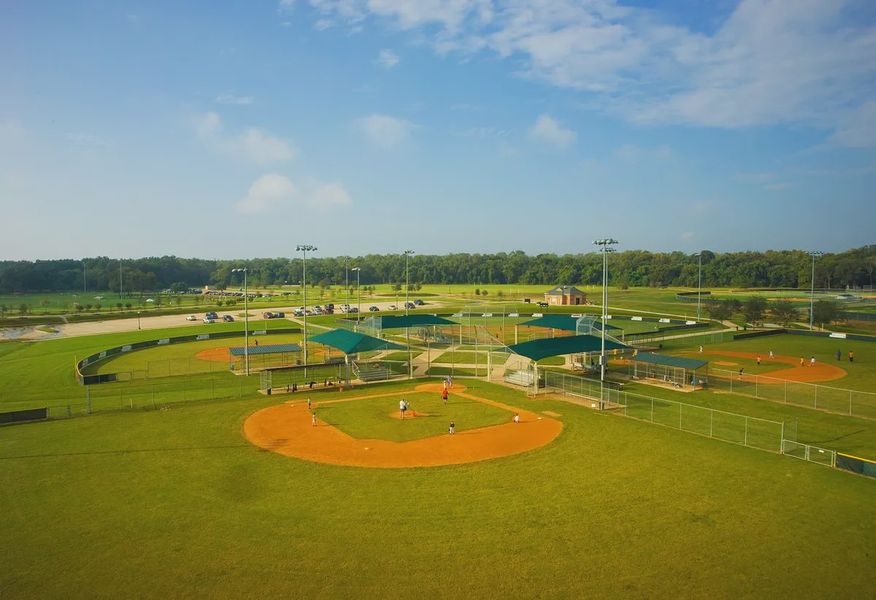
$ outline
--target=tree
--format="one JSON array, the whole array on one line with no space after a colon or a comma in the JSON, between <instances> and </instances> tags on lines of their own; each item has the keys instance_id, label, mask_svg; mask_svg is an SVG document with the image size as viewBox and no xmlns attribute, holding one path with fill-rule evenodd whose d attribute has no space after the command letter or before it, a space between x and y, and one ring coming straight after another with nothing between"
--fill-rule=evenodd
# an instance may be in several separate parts
<instances>
[{"instance_id":1,"label":"tree","mask_svg":"<svg viewBox=\"0 0 876 600\"><path fill-rule=\"evenodd\" d=\"M122 302L118 302L117 301L116 306L120 313L123 307L123 303Z\"/></svg>"},{"instance_id":2,"label":"tree","mask_svg":"<svg viewBox=\"0 0 876 600\"><path fill-rule=\"evenodd\" d=\"M474 292L476 296L480 296L481 292L480 288L475 288Z\"/></svg>"},{"instance_id":3,"label":"tree","mask_svg":"<svg viewBox=\"0 0 876 600\"><path fill-rule=\"evenodd\" d=\"M19 313L22 315L26 315L29 310L29 306L25 303L23 303L19 305Z\"/></svg>"},{"instance_id":4,"label":"tree","mask_svg":"<svg viewBox=\"0 0 876 600\"><path fill-rule=\"evenodd\" d=\"M767 303L766 299L760 296L754 296L747 299L743 304L743 308L742 312L746 322L756 325L762 323L765 312L767 307Z\"/></svg>"},{"instance_id":5,"label":"tree","mask_svg":"<svg viewBox=\"0 0 876 600\"><path fill-rule=\"evenodd\" d=\"M189 286L183 282L173 282L168 288L173 292L179 294L183 293L187 291Z\"/></svg>"},{"instance_id":6,"label":"tree","mask_svg":"<svg viewBox=\"0 0 876 600\"><path fill-rule=\"evenodd\" d=\"M715 320L722 321L729 319L732 315L732 311L729 302L724 300L710 303L707 306L707 311L711 318Z\"/></svg>"},{"instance_id":7,"label":"tree","mask_svg":"<svg viewBox=\"0 0 876 600\"><path fill-rule=\"evenodd\" d=\"M829 324L840 320L840 309L837 302L826 300L819 300L813 304L813 319L814 323Z\"/></svg>"},{"instance_id":8,"label":"tree","mask_svg":"<svg viewBox=\"0 0 876 600\"><path fill-rule=\"evenodd\" d=\"M771 304L769 311L772 316L779 325L787 326L800 317L792 302L785 300L779 300Z\"/></svg>"},{"instance_id":9,"label":"tree","mask_svg":"<svg viewBox=\"0 0 876 600\"><path fill-rule=\"evenodd\" d=\"M488 294L488 290L484 289L485 290L481 290L481 295L483 296L487 296Z\"/></svg>"},{"instance_id":10,"label":"tree","mask_svg":"<svg viewBox=\"0 0 876 600\"><path fill-rule=\"evenodd\" d=\"M132 306L133 305L129 302L127 302L125 303L125 307L127 310L131 310Z\"/></svg>"}]
</instances>

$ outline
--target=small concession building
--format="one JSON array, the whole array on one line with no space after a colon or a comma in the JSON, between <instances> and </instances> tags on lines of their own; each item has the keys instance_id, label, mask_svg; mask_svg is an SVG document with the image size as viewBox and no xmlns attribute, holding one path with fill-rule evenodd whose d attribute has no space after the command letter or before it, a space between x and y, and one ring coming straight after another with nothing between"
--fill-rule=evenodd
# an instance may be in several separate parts
<instances>
[{"instance_id":1,"label":"small concession building","mask_svg":"<svg viewBox=\"0 0 876 600\"><path fill-rule=\"evenodd\" d=\"M586 294L580 290L573 286L557 286L547 291L544 295L545 301L550 305L582 305L586 304Z\"/></svg>"}]
</instances>

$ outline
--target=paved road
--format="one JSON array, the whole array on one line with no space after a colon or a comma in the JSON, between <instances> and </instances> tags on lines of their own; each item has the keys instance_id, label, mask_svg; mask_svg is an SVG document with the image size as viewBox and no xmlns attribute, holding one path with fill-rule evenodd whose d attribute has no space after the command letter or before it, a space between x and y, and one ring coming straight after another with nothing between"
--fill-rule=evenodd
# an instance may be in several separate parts
<instances>
[{"instance_id":1,"label":"paved road","mask_svg":"<svg viewBox=\"0 0 876 600\"><path fill-rule=\"evenodd\" d=\"M0 338L10 339L37 340L82 336L130 331L159 329L203 325L203 313L196 313L197 321L187 321L184 314L153 316L141 316L138 323L137 317L129 318L53 325L58 333L47 333L31 327L0 328ZM290 318L296 306L250 309L250 323L264 320L262 315L264 311L285 312ZM368 307L374 305L383 310L388 310L394 301L362 303L364 314L368 314ZM243 312L243 306L236 306L230 310L216 311L220 319L225 315L231 315L237 320L241 319L237 316ZM441 305L430 303L425 307L416 310L430 311Z\"/></svg>"}]
</instances>

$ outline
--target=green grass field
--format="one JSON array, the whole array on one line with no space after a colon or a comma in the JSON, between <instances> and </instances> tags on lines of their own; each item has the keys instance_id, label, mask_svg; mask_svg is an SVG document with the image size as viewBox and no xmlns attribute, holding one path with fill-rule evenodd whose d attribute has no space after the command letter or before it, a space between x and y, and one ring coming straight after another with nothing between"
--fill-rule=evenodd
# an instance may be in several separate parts
<instances>
[{"instance_id":1,"label":"green grass field","mask_svg":"<svg viewBox=\"0 0 876 600\"><path fill-rule=\"evenodd\" d=\"M414 392L403 392L390 397L363 399L348 402L320 405L316 411L319 418L337 427L352 437L363 439L382 439L400 442L446 434L450 420L454 420L457 432L508 422L512 416L508 411L474 400L451 395L445 404L438 393ZM417 413L417 417L402 420L388 417L399 414L399 402L403 398L409 402L410 410Z\"/></svg>"},{"instance_id":2,"label":"green grass field","mask_svg":"<svg viewBox=\"0 0 876 600\"><path fill-rule=\"evenodd\" d=\"M226 371L91 387L94 415L0 428L0 509L4 515L0 551L7 561L0 577L0 598L75 596L401 597L683 597L869 597L873 589L872 558L876 552L876 481L791 458L592 410L556 399L528 398L521 390L460 378L473 394L527 410L557 412L565 427L557 441L533 452L475 464L425 469L378 470L319 465L254 448L241 436L242 423L250 413L288 398L258 395L259 376L238 377ZM401 441L444 433L451 417L460 430L509 421L508 411L456 397L446 407L437 393L411 393L409 381L311 393L320 418L351 435ZM0 344L0 408L81 406L85 393L72 377L74 359L115 345L185 333L242 329L241 323ZM632 382L626 391L785 423L799 441L876 459L876 422L726 393L685 393ZM810 356L833 363L836 346L857 352L856 363L841 362L849 375L828 385L876 391L876 344L786 335L720 342L718 334L664 341L665 352L692 354L702 340L709 348ZM233 338L134 352L99 367L110 371L164 360L180 362L204 347L235 344ZM415 411L436 415L401 422L390 417L404 393ZM704 410L679 415L688 429L705 428ZM656 420L672 427L679 413L665 401ZM326 400L389 392L386 398L321 404ZM650 299L630 295L652 308L673 291L655 291ZM339 366L308 369L310 378L331 377ZM444 363L429 370L436 377L452 372ZM268 336L259 342L288 341L296 336ZM775 433L751 430L768 442ZM469 359L474 347L458 352Z\"/></svg>"},{"instance_id":3,"label":"green grass field","mask_svg":"<svg viewBox=\"0 0 876 600\"><path fill-rule=\"evenodd\" d=\"M0 437L0 496L5 517L0 547L7 561L0 582L4 597L99 596L186 596L451 596L526 597L641 596L865 597L872 592L871 558L876 550L876 506L871 502L874 482L789 458L726 444L554 401L532 401L508 389L474 383L476 393L529 409L557 411L566 426L559 440L542 450L485 463L432 469L378 470L325 466L279 456L248 445L239 434L244 417L273 401L264 397L182 406L169 411L130 412L4 428ZM582 560L599 561L582 576Z\"/></svg>"}]
</instances>

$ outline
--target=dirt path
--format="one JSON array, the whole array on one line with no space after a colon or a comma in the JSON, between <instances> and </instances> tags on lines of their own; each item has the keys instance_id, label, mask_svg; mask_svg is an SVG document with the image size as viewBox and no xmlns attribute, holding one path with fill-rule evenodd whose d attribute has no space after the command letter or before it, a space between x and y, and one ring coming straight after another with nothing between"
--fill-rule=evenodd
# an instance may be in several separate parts
<instances>
[{"instance_id":1,"label":"dirt path","mask_svg":"<svg viewBox=\"0 0 876 600\"><path fill-rule=\"evenodd\" d=\"M313 426L306 402L295 402L272 406L256 412L246 419L243 428L244 435L254 445L283 455L321 463L374 468L395 468L428 467L475 462L521 453L541 447L553 441L562 431L563 423L557 420L466 393L462 384L455 384L450 394L481 402L519 413L522 422L504 424L404 442L398 442L376 439L357 439L322 421ZM342 402L377 397L400 395L401 390L390 393L341 399L332 402ZM415 387L416 391L440 392L442 384L422 384Z\"/></svg>"},{"instance_id":2,"label":"dirt path","mask_svg":"<svg viewBox=\"0 0 876 600\"><path fill-rule=\"evenodd\" d=\"M784 380L800 382L819 382L835 380L845 377L847 373L844 369L824 362L816 362L815 366L810 366L808 359L804 359L804 366L800 366L800 357L774 355L772 359L766 354L747 352L723 350L706 350L704 354L755 360L760 355L763 365L774 363L788 365L792 367L757 374L764 378L774 378ZM764 379L763 383L770 383Z\"/></svg>"}]
</instances>

